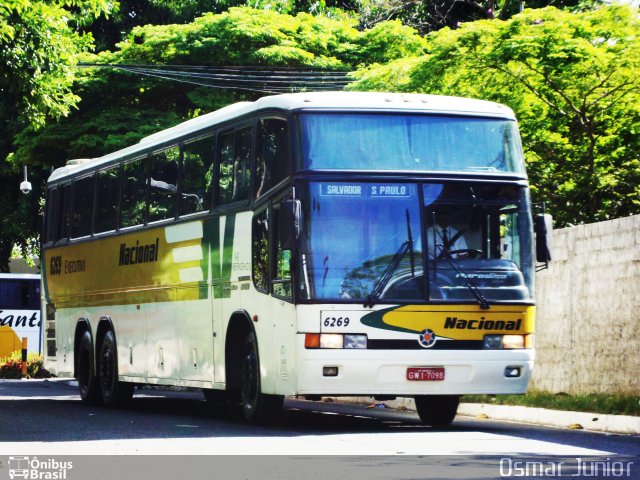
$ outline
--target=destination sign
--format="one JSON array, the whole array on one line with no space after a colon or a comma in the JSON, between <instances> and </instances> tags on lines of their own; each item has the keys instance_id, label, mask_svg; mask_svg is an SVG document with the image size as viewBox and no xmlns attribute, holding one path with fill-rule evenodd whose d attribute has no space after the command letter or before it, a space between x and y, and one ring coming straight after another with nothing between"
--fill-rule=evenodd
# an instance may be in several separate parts
<instances>
[{"instance_id":1,"label":"destination sign","mask_svg":"<svg viewBox=\"0 0 640 480\"><path fill-rule=\"evenodd\" d=\"M377 184L364 183L358 184L332 183L320 183L321 196L348 197L398 197L405 198L414 196L415 186L402 184L389 184L385 183Z\"/></svg>"}]
</instances>

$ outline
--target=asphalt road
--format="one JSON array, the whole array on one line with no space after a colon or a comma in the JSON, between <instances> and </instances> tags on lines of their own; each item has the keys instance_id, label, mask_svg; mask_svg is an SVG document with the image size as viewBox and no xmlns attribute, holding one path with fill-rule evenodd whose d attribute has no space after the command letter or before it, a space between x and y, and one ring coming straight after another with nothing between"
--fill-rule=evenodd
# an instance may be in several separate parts
<instances>
[{"instance_id":1,"label":"asphalt road","mask_svg":"<svg viewBox=\"0 0 640 480\"><path fill-rule=\"evenodd\" d=\"M237 411L213 412L200 392L174 392L149 389L138 390L127 409L117 410L87 406L81 403L75 386L69 381L0 381L0 455L76 454L225 455L251 454L270 455L564 455L570 456L611 455L640 456L640 437L541 427L458 416L449 429L437 429L421 426L415 413L353 405L287 400L283 414L276 425L260 427L246 425Z\"/></svg>"}]
</instances>

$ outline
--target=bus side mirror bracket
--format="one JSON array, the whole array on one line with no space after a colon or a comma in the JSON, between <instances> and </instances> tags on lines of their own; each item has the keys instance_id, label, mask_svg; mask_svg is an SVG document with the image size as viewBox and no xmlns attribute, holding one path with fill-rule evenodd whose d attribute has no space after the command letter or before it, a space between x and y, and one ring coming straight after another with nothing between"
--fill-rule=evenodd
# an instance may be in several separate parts
<instances>
[{"instance_id":1,"label":"bus side mirror bracket","mask_svg":"<svg viewBox=\"0 0 640 480\"><path fill-rule=\"evenodd\" d=\"M280 201L278 212L278 232L277 232L281 247L285 250L292 250L294 245L300 236L301 224L301 204L300 200L294 199Z\"/></svg>"},{"instance_id":2,"label":"bus side mirror bracket","mask_svg":"<svg viewBox=\"0 0 640 480\"><path fill-rule=\"evenodd\" d=\"M552 259L552 228L553 221L551 215L542 213L535 216L534 221L534 230L536 238L535 246L536 248L536 261L545 265L539 266L537 271L548 268L548 264Z\"/></svg>"}]
</instances>

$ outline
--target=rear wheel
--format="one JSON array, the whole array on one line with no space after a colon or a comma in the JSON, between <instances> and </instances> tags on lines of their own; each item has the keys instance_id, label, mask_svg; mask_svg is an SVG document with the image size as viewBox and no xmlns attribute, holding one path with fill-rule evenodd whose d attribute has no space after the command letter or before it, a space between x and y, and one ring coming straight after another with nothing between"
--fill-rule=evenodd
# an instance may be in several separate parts
<instances>
[{"instance_id":1,"label":"rear wheel","mask_svg":"<svg viewBox=\"0 0 640 480\"><path fill-rule=\"evenodd\" d=\"M91 335L88 331L84 331L80 340L78 349L77 372L77 377L80 395L83 402L89 405L97 405L101 403L101 394L97 376L96 376L93 346Z\"/></svg>"},{"instance_id":2,"label":"rear wheel","mask_svg":"<svg viewBox=\"0 0 640 480\"><path fill-rule=\"evenodd\" d=\"M260 370L257 343L257 339L252 331L246 338L242 351L240 376L241 374L240 385L241 401L245 418L249 423L256 424L263 424L275 420L278 416L282 409L284 397L279 395L271 395L262 393L261 389Z\"/></svg>"},{"instance_id":3,"label":"rear wheel","mask_svg":"<svg viewBox=\"0 0 640 480\"><path fill-rule=\"evenodd\" d=\"M460 401L460 397L453 395L426 395L415 397L416 409L423 424L435 427L442 427L450 425L454 420Z\"/></svg>"},{"instance_id":4,"label":"rear wheel","mask_svg":"<svg viewBox=\"0 0 640 480\"><path fill-rule=\"evenodd\" d=\"M102 399L105 406L112 407L118 407L123 405L129 401L133 395L134 385L130 383L122 382L118 380L118 372L117 349L114 332L110 330L105 333L101 344L98 367L99 375L99 382Z\"/></svg>"}]
</instances>

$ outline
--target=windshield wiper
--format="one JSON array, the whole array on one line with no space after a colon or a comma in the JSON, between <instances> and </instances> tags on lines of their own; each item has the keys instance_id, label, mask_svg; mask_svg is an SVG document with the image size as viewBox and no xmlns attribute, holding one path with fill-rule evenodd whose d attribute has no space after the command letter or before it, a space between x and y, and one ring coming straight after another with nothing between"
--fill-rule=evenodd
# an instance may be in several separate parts
<instances>
[{"instance_id":1,"label":"windshield wiper","mask_svg":"<svg viewBox=\"0 0 640 480\"><path fill-rule=\"evenodd\" d=\"M392 258L389 264L382 275L378 280L363 306L366 308L372 308L379 299L384 289L392 277L399 265L405 253L408 251L410 252L410 260L411 276L415 278L415 258L412 235L410 223L410 217L408 209L406 210L407 232L407 240L402 243Z\"/></svg>"},{"instance_id":2,"label":"windshield wiper","mask_svg":"<svg viewBox=\"0 0 640 480\"><path fill-rule=\"evenodd\" d=\"M449 251L443 248L442 253L444 257L449 263L456 272L458 277L462 278L465 284L474 296L482 309L487 309L491 308L491 306L486 298L482 294L478 288L470 279L468 275L461 265L453 259Z\"/></svg>"},{"instance_id":3,"label":"windshield wiper","mask_svg":"<svg viewBox=\"0 0 640 480\"><path fill-rule=\"evenodd\" d=\"M410 210L406 209L407 236L407 242L410 255L410 262L411 274L412 278L415 277L415 261L414 244L412 236L412 232L411 228L409 211Z\"/></svg>"}]
</instances>

